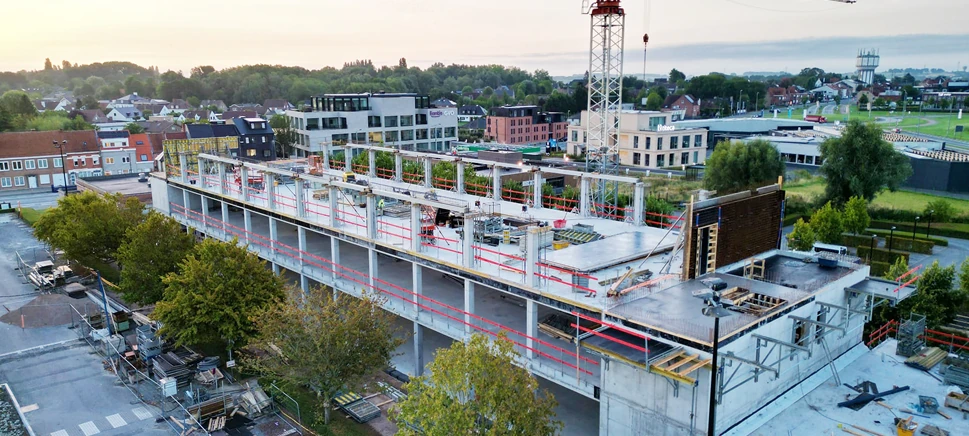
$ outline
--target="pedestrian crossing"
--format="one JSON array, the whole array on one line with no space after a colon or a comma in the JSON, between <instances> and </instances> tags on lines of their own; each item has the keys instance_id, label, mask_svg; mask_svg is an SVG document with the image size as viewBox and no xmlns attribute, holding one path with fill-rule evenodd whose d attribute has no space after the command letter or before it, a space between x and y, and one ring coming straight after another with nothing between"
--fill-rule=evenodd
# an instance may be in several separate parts
<instances>
[{"instance_id":1,"label":"pedestrian crossing","mask_svg":"<svg viewBox=\"0 0 969 436\"><path fill-rule=\"evenodd\" d=\"M131 422L141 421L153 418L152 414L146 407L138 407L124 413L116 413L111 415L105 416L103 421L99 419L86 422L79 424L76 429L63 429L52 432L49 436L76 436L80 435L87 436L92 436L97 435L102 432L127 426ZM126 420L125 416L129 417Z\"/></svg>"}]
</instances>

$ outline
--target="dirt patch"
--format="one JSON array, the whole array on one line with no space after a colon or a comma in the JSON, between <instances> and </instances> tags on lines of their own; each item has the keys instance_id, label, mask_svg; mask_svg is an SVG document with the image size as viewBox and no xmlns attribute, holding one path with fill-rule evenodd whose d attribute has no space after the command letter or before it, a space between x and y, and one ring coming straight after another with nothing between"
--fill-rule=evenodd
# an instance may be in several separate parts
<instances>
[{"instance_id":1,"label":"dirt patch","mask_svg":"<svg viewBox=\"0 0 969 436\"><path fill-rule=\"evenodd\" d=\"M379 394L369 399L370 402L378 406L381 411L381 415L366 424L382 436L392 436L398 433L398 429L396 423L391 420L392 409L395 408L397 403L393 401L390 396L383 394ZM382 381L400 390L403 383L383 372L378 372L367 386L368 391L379 392L379 386L377 382Z\"/></svg>"},{"instance_id":2,"label":"dirt patch","mask_svg":"<svg viewBox=\"0 0 969 436\"><path fill-rule=\"evenodd\" d=\"M71 306L73 305L81 314L99 312L100 307L87 299L77 300L61 294L45 294L37 297L19 309L0 316L0 321L7 324L27 328L34 328L56 326L70 324L77 319Z\"/></svg>"}]
</instances>

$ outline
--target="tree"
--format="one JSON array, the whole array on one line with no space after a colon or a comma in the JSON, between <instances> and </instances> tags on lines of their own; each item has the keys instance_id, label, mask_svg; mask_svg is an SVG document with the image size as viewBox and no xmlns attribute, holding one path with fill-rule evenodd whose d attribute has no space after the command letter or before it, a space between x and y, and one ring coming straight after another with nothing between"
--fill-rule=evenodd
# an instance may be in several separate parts
<instances>
[{"instance_id":1,"label":"tree","mask_svg":"<svg viewBox=\"0 0 969 436\"><path fill-rule=\"evenodd\" d=\"M484 335L474 334L468 342L455 341L448 349L440 349L429 367L430 375L413 378L406 386L409 396L400 403L396 421L420 427L420 432L407 425L399 425L399 434L404 436L417 435L437 436L478 434L499 435L553 435L562 429L561 422L553 420L557 403L550 392L539 394L537 380L525 370L514 365L513 361L519 357L512 344L502 333L494 342Z\"/></svg>"},{"instance_id":2,"label":"tree","mask_svg":"<svg viewBox=\"0 0 969 436\"><path fill-rule=\"evenodd\" d=\"M959 287L960 291L968 295L969 295L969 257L967 257L962 263L960 267L959 278Z\"/></svg>"},{"instance_id":3,"label":"tree","mask_svg":"<svg viewBox=\"0 0 969 436\"><path fill-rule=\"evenodd\" d=\"M926 206L923 212L923 216L931 216L931 220L938 223L946 223L951 221L956 214L956 209L949 201L940 198L929 202Z\"/></svg>"},{"instance_id":4,"label":"tree","mask_svg":"<svg viewBox=\"0 0 969 436\"><path fill-rule=\"evenodd\" d=\"M144 133L145 131L144 126L143 128L140 124L133 122L129 122L131 123L126 124L124 129L128 131L131 134L137 134Z\"/></svg>"},{"instance_id":5,"label":"tree","mask_svg":"<svg viewBox=\"0 0 969 436\"><path fill-rule=\"evenodd\" d=\"M844 208L843 225L846 231L859 235L867 229L871 222L867 209L868 203L863 197L853 196L846 203Z\"/></svg>"},{"instance_id":6,"label":"tree","mask_svg":"<svg viewBox=\"0 0 969 436\"><path fill-rule=\"evenodd\" d=\"M853 196L859 196L870 202L878 192L885 188L894 191L911 175L912 171L908 158L895 150L892 144L884 140L881 128L873 123L863 123L857 120L851 120L840 137L830 138L824 141L820 148L823 161L820 171L826 178L825 198L837 204L842 204Z\"/></svg>"},{"instance_id":7,"label":"tree","mask_svg":"<svg viewBox=\"0 0 969 436\"><path fill-rule=\"evenodd\" d=\"M661 99L661 100L665 100L667 98L668 94L668 90L665 86L661 86L657 85L650 88L649 91L652 95L652 93L656 93Z\"/></svg>"},{"instance_id":8,"label":"tree","mask_svg":"<svg viewBox=\"0 0 969 436\"><path fill-rule=\"evenodd\" d=\"M172 339L179 345L220 345L225 347L242 346L256 334L253 316L281 303L285 297L282 279L267 268L265 262L249 252L235 240L229 243L207 239L197 245L177 266L176 271L168 274L162 279L165 286L163 297L157 304L152 316L163 323L160 333Z\"/></svg>"},{"instance_id":9,"label":"tree","mask_svg":"<svg viewBox=\"0 0 969 436\"><path fill-rule=\"evenodd\" d=\"M53 66L52 63L49 58L45 58L44 66L44 70L46 71L50 71L53 70Z\"/></svg>"},{"instance_id":10,"label":"tree","mask_svg":"<svg viewBox=\"0 0 969 436\"><path fill-rule=\"evenodd\" d=\"M191 250L194 244L194 237L184 231L178 222L155 211L150 211L142 222L127 231L125 240L118 249L118 262L121 266L120 285L122 295L125 301L144 305L153 304L162 299L165 288L161 278L174 271L177 265Z\"/></svg>"},{"instance_id":11,"label":"tree","mask_svg":"<svg viewBox=\"0 0 969 436\"><path fill-rule=\"evenodd\" d=\"M645 108L648 110L660 110L663 102L663 98L655 92L651 92L647 98Z\"/></svg>"},{"instance_id":12,"label":"tree","mask_svg":"<svg viewBox=\"0 0 969 436\"><path fill-rule=\"evenodd\" d=\"M45 212L35 224L35 237L65 252L66 257L83 265L94 268L101 268L113 261L129 229L139 224L143 218L143 207L137 199L132 197L125 199L119 194L108 194L100 195L91 191L60 197L56 207Z\"/></svg>"},{"instance_id":13,"label":"tree","mask_svg":"<svg viewBox=\"0 0 969 436\"><path fill-rule=\"evenodd\" d=\"M867 94L861 94L858 99L858 103L859 107L862 107L868 104L869 100Z\"/></svg>"},{"instance_id":14,"label":"tree","mask_svg":"<svg viewBox=\"0 0 969 436\"><path fill-rule=\"evenodd\" d=\"M360 298L345 296L336 299L328 288L319 287L311 289L306 293L296 289L290 289L288 303L272 306L254 320L258 334L248 349L259 352L244 355L242 363L247 369L276 378L293 385L309 387L317 392L320 401L316 403L324 424L329 424L332 400L342 391L359 389L367 377L389 366L395 349L404 342L398 337L393 315L380 307L382 301L373 295L365 294Z\"/></svg>"},{"instance_id":15,"label":"tree","mask_svg":"<svg viewBox=\"0 0 969 436\"><path fill-rule=\"evenodd\" d=\"M893 263L885 274L885 278L890 280L895 281L909 270L909 267L905 257L899 256L896 260L894 264Z\"/></svg>"},{"instance_id":16,"label":"tree","mask_svg":"<svg viewBox=\"0 0 969 436\"><path fill-rule=\"evenodd\" d=\"M11 90L4 93L0 98L0 106L5 107L8 112L13 116L18 116L31 117L37 115L37 111L26 92L16 90Z\"/></svg>"},{"instance_id":17,"label":"tree","mask_svg":"<svg viewBox=\"0 0 969 436\"><path fill-rule=\"evenodd\" d=\"M293 129L289 118L283 115L277 114L270 117L270 127L274 130L276 151L278 157L290 156L293 147L297 140L299 134Z\"/></svg>"},{"instance_id":18,"label":"tree","mask_svg":"<svg viewBox=\"0 0 969 436\"><path fill-rule=\"evenodd\" d=\"M785 167L776 149L770 142L763 140L756 140L745 143L737 141L725 142L718 144L713 154L707 159L704 177L704 185L707 189L716 191L720 194L737 192L741 190L776 182L777 178L784 173Z\"/></svg>"},{"instance_id":19,"label":"tree","mask_svg":"<svg viewBox=\"0 0 969 436\"><path fill-rule=\"evenodd\" d=\"M842 234L844 230L841 212L832 206L830 201L813 214L810 221L811 228L813 229L818 240L824 243L835 244L840 244L842 241Z\"/></svg>"},{"instance_id":20,"label":"tree","mask_svg":"<svg viewBox=\"0 0 969 436\"><path fill-rule=\"evenodd\" d=\"M674 68L670 71L669 76L669 82L672 83L677 83L681 80L685 80L686 79L686 75L675 68Z\"/></svg>"},{"instance_id":21,"label":"tree","mask_svg":"<svg viewBox=\"0 0 969 436\"><path fill-rule=\"evenodd\" d=\"M840 94L836 94L834 97L834 100L837 105L840 105L842 100L842 98Z\"/></svg>"},{"instance_id":22,"label":"tree","mask_svg":"<svg viewBox=\"0 0 969 436\"><path fill-rule=\"evenodd\" d=\"M964 305L969 294L965 292L960 288L952 288L955 277L955 265L942 268L936 260L931 266L925 269L917 282L917 289L916 294L900 303L899 308L901 313L918 313L926 316L927 325L931 328L936 328L951 321Z\"/></svg>"},{"instance_id":23,"label":"tree","mask_svg":"<svg viewBox=\"0 0 969 436\"><path fill-rule=\"evenodd\" d=\"M788 236L789 249L800 251L810 251L816 241L816 236L810 224L805 222L803 218L799 218L797 222L795 223L792 231Z\"/></svg>"},{"instance_id":24,"label":"tree","mask_svg":"<svg viewBox=\"0 0 969 436\"><path fill-rule=\"evenodd\" d=\"M13 129L13 117L7 109L2 105L0 105L0 132L4 132Z\"/></svg>"}]
</instances>

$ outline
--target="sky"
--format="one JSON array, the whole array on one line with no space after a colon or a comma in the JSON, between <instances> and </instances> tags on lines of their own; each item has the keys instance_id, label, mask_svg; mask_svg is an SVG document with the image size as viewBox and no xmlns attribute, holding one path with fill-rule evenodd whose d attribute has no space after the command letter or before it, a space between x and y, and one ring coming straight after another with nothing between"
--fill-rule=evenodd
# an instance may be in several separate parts
<instances>
[{"instance_id":1,"label":"sky","mask_svg":"<svg viewBox=\"0 0 969 436\"><path fill-rule=\"evenodd\" d=\"M194 65L212 65L218 69L256 63L304 66L313 69L359 59L372 59L376 65L395 64L403 56L411 66L427 67L434 62L514 65L530 71L540 68L561 76L583 73L588 65L589 17L580 13L582 0L247 0L180 2L127 2L103 0L41 0L12 2L0 6L7 18L0 30L0 71L39 70L48 56L57 65L63 60L80 63L125 61L188 73ZM935 67L953 70L969 64L968 0L858 0L854 5L822 0L623 0L626 16L624 71L628 74L643 73L643 32L650 35L645 72L662 75L675 67L691 75L710 72L795 71L815 65L829 71L853 71L855 53L862 48L880 49L882 69L897 67Z\"/></svg>"}]
</instances>

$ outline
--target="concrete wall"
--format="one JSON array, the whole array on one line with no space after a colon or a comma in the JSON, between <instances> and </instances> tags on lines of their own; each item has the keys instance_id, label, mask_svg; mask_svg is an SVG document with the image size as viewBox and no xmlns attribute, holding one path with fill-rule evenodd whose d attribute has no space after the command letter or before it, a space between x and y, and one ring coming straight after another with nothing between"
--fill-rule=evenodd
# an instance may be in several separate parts
<instances>
[{"instance_id":1,"label":"concrete wall","mask_svg":"<svg viewBox=\"0 0 969 436\"><path fill-rule=\"evenodd\" d=\"M691 411L695 401L697 409L695 424L698 431L693 434L700 434L706 423L705 392L709 392L709 372L700 372L701 376L695 388L680 382L676 394L672 380L619 361L603 362L602 389L600 396L600 435L623 435L682 436L690 434Z\"/></svg>"}]
</instances>

